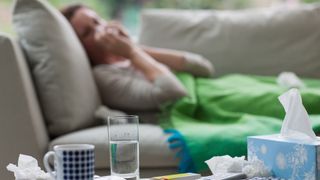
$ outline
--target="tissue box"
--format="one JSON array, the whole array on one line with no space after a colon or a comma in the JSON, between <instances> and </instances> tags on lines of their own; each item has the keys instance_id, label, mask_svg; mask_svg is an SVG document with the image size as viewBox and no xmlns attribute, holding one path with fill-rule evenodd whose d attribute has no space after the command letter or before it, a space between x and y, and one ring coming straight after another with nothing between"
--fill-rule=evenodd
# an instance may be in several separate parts
<instances>
[{"instance_id":1,"label":"tissue box","mask_svg":"<svg viewBox=\"0 0 320 180\"><path fill-rule=\"evenodd\" d=\"M303 141L291 140L283 138L278 134L273 135L259 136L251 136L247 138L248 146L248 159L249 161L257 159L261 160L264 164L271 172L275 177L293 180L313 180L320 179L320 142L318 141L308 143Z\"/></svg>"}]
</instances>

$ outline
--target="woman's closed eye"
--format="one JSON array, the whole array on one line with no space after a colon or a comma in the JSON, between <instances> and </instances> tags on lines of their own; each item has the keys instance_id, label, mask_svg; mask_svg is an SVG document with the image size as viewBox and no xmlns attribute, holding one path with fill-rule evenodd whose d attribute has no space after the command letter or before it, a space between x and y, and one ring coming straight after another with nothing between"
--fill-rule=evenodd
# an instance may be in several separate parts
<instances>
[{"instance_id":1,"label":"woman's closed eye","mask_svg":"<svg viewBox=\"0 0 320 180\"><path fill-rule=\"evenodd\" d=\"M97 26L101 25L100 21L96 19L93 19L93 25L89 27L89 26L85 28L85 29L81 35L82 38L85 38L89 36L94 33L95 29L93 29Z\"/></svg>"},{"instance_id":2,"label":"woman's closed eye","mask_svg":"<svg viewBox=\"0 0 320 180\"><path fill-rule=\"evenodd\" d=\"M93 19L93 23L96 25L101 25L101 21L97 19Z\"/></svg>"},{"instance_id":3,"label":"woman's closed eye","mask_svg":"<svg viewBox=\"0 0 320 180\"><path fill-rule=\"evenodd\" d=\"M88 37L89 36L95 32L95 27L98 26L99 26L104 22L100 19L96 18L92 18L92 19L91 23L92 22L91 26L87 26L83 32L82 34L81 32L81 37L84 38Z\"/></svg>"}]
</instances>

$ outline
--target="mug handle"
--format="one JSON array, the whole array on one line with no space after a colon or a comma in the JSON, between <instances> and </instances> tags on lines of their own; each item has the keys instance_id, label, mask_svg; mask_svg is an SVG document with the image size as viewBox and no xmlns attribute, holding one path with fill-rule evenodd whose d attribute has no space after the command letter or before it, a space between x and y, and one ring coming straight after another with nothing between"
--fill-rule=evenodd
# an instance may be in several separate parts
<instances>
[{"instance_id":1,"label":"mug handle","mask_svg":"<svg viewBox=\"0 0 320 180\"><path fill-rule=\"evenodd\" d=\"M48 161L51 156L55 156L55 152L51 151L50 151L46 153L43 159L44 166L46 170L52 177L53 178L55 178L55 174L54 174L52 169L51 168L49 164L49 161Z\"/></svg>"}]
</instances>

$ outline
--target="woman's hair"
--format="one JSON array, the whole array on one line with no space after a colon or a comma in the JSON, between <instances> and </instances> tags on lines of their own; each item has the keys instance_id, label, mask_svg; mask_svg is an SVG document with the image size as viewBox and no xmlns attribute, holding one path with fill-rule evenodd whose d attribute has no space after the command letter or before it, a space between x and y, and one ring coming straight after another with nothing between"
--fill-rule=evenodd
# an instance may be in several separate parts
<instances>
[{"instance_id":1,"label":"woman's hair","mask_svg":"<svg viewBox=\"0 0 320 180\"><path fill-rule=\"evenodd\" d=\"M88 8L84 5L80 4L71 4L73 5L69 5L61 9L60 8L60 12L66 17L66 20L67 18L69 22L70 21L74 15L76 11L82 8Z\"/></svg>"},{"instance_id":2,"label":"woman's hair","mask_svg":"<svg viewBox=\"0 0 320 180\"><path fill-rule=\"evenodd\" d=\"M82 4L74 4L66 6L65 7L60 9L60 12L64 15L66 19L70 22L74 15L75 15L76 11L82 8L86 8L91 9L86 6ZM89 61L91 65L92 66L93 66L93 62L91 58L89 56ZM85 48L86 53L88 54L87 50Z\"/></svg>"}]
</instances>

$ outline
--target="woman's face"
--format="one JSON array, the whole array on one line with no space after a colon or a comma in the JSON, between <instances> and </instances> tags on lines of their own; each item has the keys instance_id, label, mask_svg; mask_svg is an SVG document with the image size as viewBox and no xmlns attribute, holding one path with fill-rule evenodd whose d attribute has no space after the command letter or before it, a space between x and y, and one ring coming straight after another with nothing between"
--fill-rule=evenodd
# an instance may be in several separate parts
<instances>
[{"instance_id":1,"label":"woman's face","mask_svg":"<svg viewBox=\"0 0 320 180\"><path fill-rule=\"evenodd\" d=\"M101 30L101 26L107 26L107 22L105 21L100 17L92 10L87 8L79 8L75 13L70 22L84 47L90 59L94 65L99 64L112 63L114 58L117 58L110 54L103 48L96 43L94 36L98 29L99 27Z\"/></svg>"}]
</instances>

